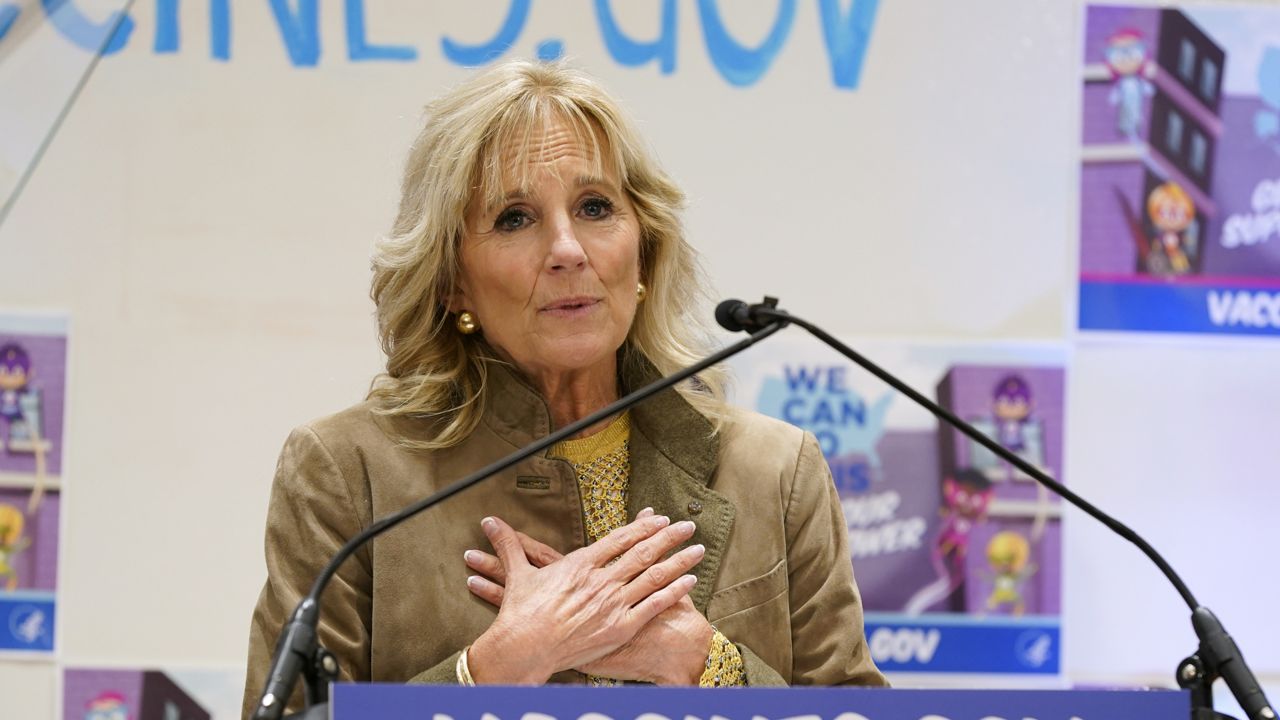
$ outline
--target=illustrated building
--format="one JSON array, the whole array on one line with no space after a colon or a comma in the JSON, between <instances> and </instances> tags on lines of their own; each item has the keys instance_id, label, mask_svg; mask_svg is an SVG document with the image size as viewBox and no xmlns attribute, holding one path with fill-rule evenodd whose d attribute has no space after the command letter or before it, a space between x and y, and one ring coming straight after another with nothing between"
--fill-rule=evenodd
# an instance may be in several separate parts
<instances>
[{"instance_id":1,"label":"illustrated building","mask_svg":"<svg viewBox=\"0 0 1280 720\"><path fill-rule=\"evenodd\" d=\"M1089 8L1085 45L1081 219L1081 275L1151 273L1189 274L1203 271L1206 240L1219 222L1221 211L1214 199L1214 167L1224 129L1221 112L1224 50L1182 12L1175 9L1106 7ZM1175 231L1160 227L1150 208L1155 190L1172 182L1195 210ZM1138 121L1132 135L1122 131L1120 117L1126 103L1134 103ZM1141 53L1141 68L1129 76L1117 72L1113 59L1131 60ZM1183 255L1187 267L1180 269L1167 267L1173 252ZM1162 254L1161 237L1178 240L1181 247Z\"/></svg>"},{"instance_id":2,"label":"illustrated building","mask_svg":"<svg viewBox=\"0 0 1280 720\"><path fill-rule=\"evenodd\" d=\"M952 552L960 585L945 598L945 610L974 614L1057 615L1061 610L1061 500L955 428L940 424L936 433L941 483L975 472L986 479L991 497L983 518L967 530L967 552L960 556ZM952 367L937 385L937 399L940 404L1041 471L1061 481L1062 454L1063 376L1060 368L1006 368L960 365ZM1003 422L993 411L993 397L998 395L1002 384L1012 381L1023 384L1028 414L1014 422ZM1003 581L992 560L992 544L1011 539L1024 544L1027 555ZM1017 602L998 602L1004 595ZM999 588L1002 581L1010 582L1009 588Z\"/></svg>"}]
</instances>

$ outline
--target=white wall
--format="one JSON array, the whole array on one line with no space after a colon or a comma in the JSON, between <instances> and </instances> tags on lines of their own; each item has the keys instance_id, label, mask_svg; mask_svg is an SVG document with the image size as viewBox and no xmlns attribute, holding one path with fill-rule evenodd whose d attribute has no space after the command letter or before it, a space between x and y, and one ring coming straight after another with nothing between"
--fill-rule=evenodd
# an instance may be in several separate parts
<instances>
[{"instance_id":1,"label":"white wall","mask_svg":"<svg viewBox=\"0 0 1280 720\"><path fill-rule=\"evenodd\" d=\"M412 63L350 62L339 3L321 3L322 55L316 68L291 67L267 4L235 3L231 61L210 60L206 3L183 3L182 48L175 55L153 53L154 3L137 3L135 33L124 51L104 59L0 232L6 269L0 302L6 309L63 308L73 319L60 609L60 661L69 664L234 665L243 662L248 618L263 576L261 531L276 452L291 426L359 400L379 363L367 287L370 244L391 222L402 158L425 101L468 73L441 57L441 34L472 42L493 35L509 3L368 0L369 36L377 42L415 44L420 56ZM543 38L554 37L628 103L667 166L690 194L689 229L721 294L752 299L769 292L838 333L950 338L1071 340L1078 144L1080 3L1057 0L882 0L858 90L832 86L814 2L800 2L792 33L771 70L753 88L731 88L711 68L694 3L679 3L677 72L619 66L603 49L591 2L537 3L514 51L527 57ZM1280 638L1272 606L1280 569L1274 532L1265 529L1277 505L1275 427L1280 424L1280 346L1271 341L1149 343L1119 338L1079 343L1069 373L1068 481L1146 534L1226 622L1258 671L1280 676ZM1066 626L1067 672L1080 679L1166 678L1193 643L1184 608L1147 562L1081 516L1068 514ZM41 717L52 713L52 665L0 662L0 691ZM730 30L753 42L765 35L775 3L722 3ZM631 2L617 9L624 28L640 38L656 33L658 2Z\"/></svg>"}]
</instances>

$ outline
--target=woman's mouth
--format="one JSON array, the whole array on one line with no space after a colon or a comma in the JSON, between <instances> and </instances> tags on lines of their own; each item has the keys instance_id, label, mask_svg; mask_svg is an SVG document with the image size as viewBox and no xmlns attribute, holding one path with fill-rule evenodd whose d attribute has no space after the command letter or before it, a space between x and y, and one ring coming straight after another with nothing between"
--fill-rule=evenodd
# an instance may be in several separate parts
<instances>
[{"instance_id":1,"label":"woman's mouth","mask_svg":"<svg viewBox=\"0 0 1280 720\"><path fill-rule=\"evenodd\" d=\"M541 311L552 316L570 318L587 314L600 304L601 300L595 297L582 296L559 299L543 307Z\"/></svg>"}]
</instances>

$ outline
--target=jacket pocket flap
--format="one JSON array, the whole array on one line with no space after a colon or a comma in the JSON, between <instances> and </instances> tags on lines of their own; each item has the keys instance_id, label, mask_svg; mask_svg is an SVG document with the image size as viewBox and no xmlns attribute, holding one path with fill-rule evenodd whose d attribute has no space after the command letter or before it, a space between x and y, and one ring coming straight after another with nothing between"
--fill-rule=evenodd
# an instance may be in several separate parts
<instances>
[{"instance_id":1,"label":"jacket pocket flap","mask_svg":"<svg viewBox=\"0 0 1280 720\"><path fill-rule=\"evenodd\" d=\"M787 573L786 560L781 558L773 568L763 575L743 581L715 592L709 601L707 615L709 621L714 622L768 602L785 593L787 589Z\"/></svg>"}]
</instances>

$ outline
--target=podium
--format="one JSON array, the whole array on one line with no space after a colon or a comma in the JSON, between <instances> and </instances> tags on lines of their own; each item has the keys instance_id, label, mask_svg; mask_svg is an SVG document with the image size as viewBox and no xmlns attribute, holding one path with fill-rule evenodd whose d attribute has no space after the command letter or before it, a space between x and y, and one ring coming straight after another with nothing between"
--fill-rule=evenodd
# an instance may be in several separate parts
<instances>
[{"instance_id":1,"label":"podium","mask_svg":"<svg viewBox=\"0 0 1280 720\"><path fill-rule=\"evenodd\" d=\"M332 720L694 720L1186 720L1190 715L1190 699L1187 691L1161 690L936 690L865 688L750 688L730 689L660 688L641 686L594 688L577 686L521 687L474 687L339 683L331 689Z\"/></svg>"}]
</instances>

